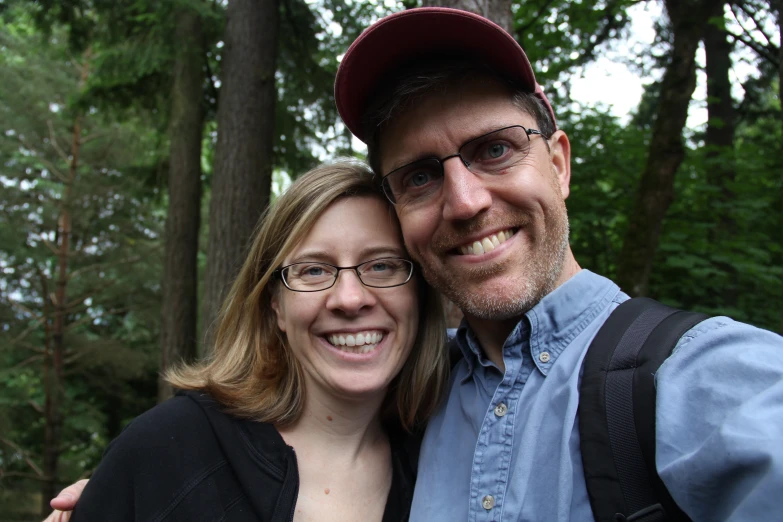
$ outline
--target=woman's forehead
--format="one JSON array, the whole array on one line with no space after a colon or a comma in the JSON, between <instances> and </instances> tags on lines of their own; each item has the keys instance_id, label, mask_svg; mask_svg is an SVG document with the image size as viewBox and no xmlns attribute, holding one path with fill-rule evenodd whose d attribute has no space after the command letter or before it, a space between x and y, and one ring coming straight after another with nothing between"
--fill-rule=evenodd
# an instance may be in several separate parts
<instances>
[{"instance_id":1,"label":"woman's forehead","mask_svg":"<svg viewBox=\"0 0 783 522\"><path fill-rule=\"evenodd\" d=\"M389 255L404 255L404 249L398 221L394 212L385 199L372 195L342 197L328 206L314 222L312 227L293 250L288 259L306 256L325 257L365 256L369 254L382 253Z\"/></svg>"}]
</instances>

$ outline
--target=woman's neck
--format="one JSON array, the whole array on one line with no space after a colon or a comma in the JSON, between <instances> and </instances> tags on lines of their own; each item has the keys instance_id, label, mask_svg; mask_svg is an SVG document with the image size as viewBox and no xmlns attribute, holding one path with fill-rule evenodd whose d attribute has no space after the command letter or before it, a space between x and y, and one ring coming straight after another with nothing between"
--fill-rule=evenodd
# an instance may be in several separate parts
<instances>
[{"instance_id":1,"label":"woman's neck","mask_svg":"<svg viewBox=\"0 0 783 522\"><path fill-rule=\"evenodd\" d=\"M331 458L357 458L364 450L385 442L385 435L381 425L379 412L383 402L384 395L351 400L320 393L309 386L301 416L296 422L288 426L277 428L287 443L296 449L298 453L321 449L328 446Z\"/></svg>"}]
</instances>

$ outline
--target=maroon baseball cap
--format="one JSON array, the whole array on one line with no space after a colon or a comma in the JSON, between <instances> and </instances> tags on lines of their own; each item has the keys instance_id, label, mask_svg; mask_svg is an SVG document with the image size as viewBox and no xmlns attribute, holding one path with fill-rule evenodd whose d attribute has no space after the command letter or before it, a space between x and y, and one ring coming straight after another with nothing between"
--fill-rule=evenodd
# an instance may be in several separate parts
<instances>
[{"instance_id":1,"label":"maroon baseball cap","mask_svg":"<svg viewBox=\"0 0 783 522\"><path fill-rule=\"evenodd\" d=\"M362 120L371 96L390 73L407 63L423 56L443 54L477 58L520 88L536 94L544 103L555 122L555 116L552 107L536 79L528 58L514 38L496 24L478 15L457 9L432 7L405 10L385 17L365 30L351 45L342 60L337 73L335 85L335 99L338 111L349 130L365 143L371 137L363 131Z\"/></svg>"}]
</instances>

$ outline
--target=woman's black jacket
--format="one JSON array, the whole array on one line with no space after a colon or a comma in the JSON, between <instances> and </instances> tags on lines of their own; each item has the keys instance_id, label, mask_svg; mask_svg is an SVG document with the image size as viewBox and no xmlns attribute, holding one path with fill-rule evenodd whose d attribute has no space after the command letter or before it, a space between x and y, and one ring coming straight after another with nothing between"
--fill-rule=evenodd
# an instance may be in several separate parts
<instances>
[{"instance_id":1,"label":"woman's black jacket","mask_svg":"<svg viewBox=\"0 0 783 522\"><path fill-rule=\"evenodd\" d=\"M71 522L98 521L133 521L156 522L167 521L285 522L292 521L299 485L296 455L272 425L244 420L222 413L217 403L208 395L198 392L183 392L136 418L109 447L78 503ZM396 436L389 435L392 442L393 480L382 522L402 522L408 519L415 477L415 464Z\"/></svg>"}]
</instances>

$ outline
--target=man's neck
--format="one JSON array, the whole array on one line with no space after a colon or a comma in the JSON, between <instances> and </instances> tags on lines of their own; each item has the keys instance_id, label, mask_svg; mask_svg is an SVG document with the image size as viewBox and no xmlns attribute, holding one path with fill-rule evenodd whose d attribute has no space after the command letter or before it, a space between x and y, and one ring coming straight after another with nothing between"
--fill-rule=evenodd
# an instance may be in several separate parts
<instances>
[{"instance_id":1,"label":"man's neck","mask_svg":"<svg viewBox=\"0 0 783 522\"><path fill-rule=\"evenodd\" d=\"M465 314L465 319L473 331L486 357L496 365L501 371L505 373L505 366L503 358L503 347L508 337L521 319L522 315L513 318L501 320L481 319ZM555 285L547 294L553 291L578 273L581 269L569 249L561 272Z\"/></svg>"},{"instance_id":2,"label":"man's neck","mask_svg":"<svg viewBox=\"0 0 783 522\"><path fill-rule=\"evenodd\" d=\"M504 373L505 367L503 357L503 347L506 340L513 330L521 318L519 317L503 320L489 320L466 316L466 320L474 333L486 357L491 361Z\"/></svg>"}]
</instances>

